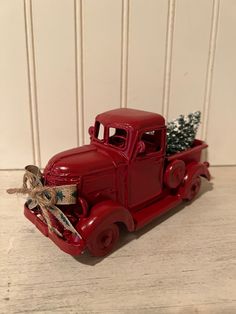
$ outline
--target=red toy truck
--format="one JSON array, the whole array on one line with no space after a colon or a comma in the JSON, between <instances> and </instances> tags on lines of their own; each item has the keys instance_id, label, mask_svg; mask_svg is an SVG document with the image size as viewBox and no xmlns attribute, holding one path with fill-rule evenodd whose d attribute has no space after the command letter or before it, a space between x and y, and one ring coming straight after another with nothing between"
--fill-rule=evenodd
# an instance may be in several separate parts
<instances>
[{"instance_id":1,"label":"red toy truck","mask_svg":"<svg viewBox=\"0 0 236 314\"><path fill-rule=\"evenodd\" d=\"M25 203L25 216L36 225L39 230L65 252L72 255L78 255L87 248L93 256L103 256L111 252L119 237L119 225L124 225L128 231L132 232L142 227L185 200L192 200L199 191L202 177L210 179L208 168L209 164L200 160L202 150L208 146L200 140L195 140L192 147L182 152L171 155L166 155L166 128L164 118L159 114L131 109L116 109L98 115L95 120L95 125L88 129L92 143L57 154L48 163L43 174L43 178L45 186L57 186L73 184L77 184L77 205L58 205L70 220L81 237L76 236L61 227L59 222L53 222L61 230L62 238L53 232L49 232L45 220L40 217L40 211L30 210Z\"/></svg>"}]
</instances>

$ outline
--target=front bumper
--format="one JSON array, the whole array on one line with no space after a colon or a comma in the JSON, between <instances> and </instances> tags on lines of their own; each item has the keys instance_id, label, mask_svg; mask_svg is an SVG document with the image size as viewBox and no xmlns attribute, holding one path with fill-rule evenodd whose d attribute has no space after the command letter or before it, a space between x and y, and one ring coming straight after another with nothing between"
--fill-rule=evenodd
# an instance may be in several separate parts
<instances>
[{"instance_id":1,"label":"front bumper","mask_svg":"<svg viewBox=\"0 0 236 314\"><path fill-rule=\"evenodd\" d=\"M48 231L48 227L46 223L44 223L41 219L37 217L37 214L32 211L28 208L26 203L25 202L24 209L24 213L25 217L31 221L39 230L44 236L48 237L64 252L73 256L77 256L82 253L85 249L86 248L85 241L82 239L78 239L74 242L70 243L56 235L55 233L51 232Z\"/></svg>"}]
</instances>

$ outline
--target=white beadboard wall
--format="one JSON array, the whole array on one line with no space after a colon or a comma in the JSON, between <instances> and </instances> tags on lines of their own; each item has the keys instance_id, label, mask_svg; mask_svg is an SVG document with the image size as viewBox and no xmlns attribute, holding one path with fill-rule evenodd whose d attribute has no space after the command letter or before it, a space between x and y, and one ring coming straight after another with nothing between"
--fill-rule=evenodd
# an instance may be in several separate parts
<instances>
[{"instance_id":1,"label":"white beadboard wall","mask_svg":"<svg viewBox=\"0 0 236 314\"><path fill-rule=\"evenodd\" d=\"M236 25L236 0L112 0L0 0L0 169L17 169L33 163L43 167L52 155L62 150L87 143L89 139L87 129L93 122L95 115L103 111L119 107L131 107L161 113L169 120L181 113L186 114L194 110L201 109L203 116L198 136L209 143L208 157L212 165L236 165L236 146L234 134L236 131L236 45L234 41Z\"/></svg>"}]
</instances>

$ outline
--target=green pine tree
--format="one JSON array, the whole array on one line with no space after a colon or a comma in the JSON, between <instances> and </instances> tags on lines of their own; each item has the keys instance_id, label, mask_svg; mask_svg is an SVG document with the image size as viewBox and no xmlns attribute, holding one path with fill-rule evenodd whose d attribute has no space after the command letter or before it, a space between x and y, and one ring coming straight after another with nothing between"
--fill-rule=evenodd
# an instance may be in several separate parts
<instances>
[{"instance_id":1,"label":"green pine tree","mask_svg":"<svg viewBox=\"0 0 236 314\"><path fill-rule=\"evenodd\" d=\"M186 116L182 115L180 115L177 119L167 123L167 154L171 154L183 151L192 146L193 143L200 123L201 114L200 110L195 112L191 113Z\"/></svg>"}]
</instances>

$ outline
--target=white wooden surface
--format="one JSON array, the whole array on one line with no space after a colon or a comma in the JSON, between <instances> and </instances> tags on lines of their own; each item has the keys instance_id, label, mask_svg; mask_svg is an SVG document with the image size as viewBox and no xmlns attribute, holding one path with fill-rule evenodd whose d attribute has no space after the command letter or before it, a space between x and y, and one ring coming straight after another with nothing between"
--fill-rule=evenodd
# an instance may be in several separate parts
<instances>
[{"instance_id":1,"label":"white wooden surface","mask_svg":"<svg viewBox=\"0 0 236 314\"><path fill-rule=\"evenodd\" d=\"M114 1L106 0L95 1L91 0L87 0L82 3L83 21L83 58L84 98L84 110L85 142L89 141L88 129L94 122L94 118L98 113L115 108L120 107L120 79L121 57L121 15L122 1L118 0Z\"/></svg>"},{"instance_id":2,"label":"white wooden surface","mask_svg":"<svg viewBox=\"0 0 236 314\"><path fill-rule=\"evenodd\" d=\"M41 161L43 165L48 161L48 157L57 151L70 148L77 145L76 126L77 117L76 114L76 96L75 91L76 87L75 64L75 49L74 26L74 5L73 0L52 0L48 1L34 0L32 3L32 13L34 37L37 97L40 143Z\"/></svg>"},{"instance_id":3,"label":"white wooden surface","mask_svg":"<svg viewBox=\"0 0 236 314\"><path fill-rule=\"evenodd\" d=\"M231 30L236 28L236 21L235 17L236 11L236 2L233 0L222 1L219 16L219 21L218 38L216 44L216 49L214 73L212 88L211 104L209 110L208 137L208 141L211 146L217 148L214 150L209 152L209 156L213 163L222 163L225 159L226 154L229 163L234 164L236 159L235 138L233 134L235 134L235 123L234 118L236 115L236 105L235 101L236 91L236 57L236 47L232 39ZM217 122L218 128L214 127Z\"/></svg>"},{"instance_id":4,"label":"white wooden surface","mask_svg":"<svg viewBox=\"0 0 236 314\"><path fill-rule=\"evenodd\" d=\"M179 207L139 232L122 235L120 244L116 251L104 259L92 258L87 254L76 259L63 253L49 240L41 235L30 222L24 218L22 210L22 199L5 194L5 188L20 186L23 171L0 171L0 178L0 314L21 313L123 313L194 314L198 313L213 314L234 314L236 310L236 213L235 209L236 199L236 167L216 167L210 169L213 176L212 184L203 184L200 197L188 205Z\"/></svg>"},{"instance_id":5,"label":"white wooden surface","mask_svg":"<svg viewBox=\"0 0 236 314\"><path fill-rule=\"evenodd\" d=\"M194 0L183 0L181 1L176 1L174 32L172 54L172 66L170 96L170 101L168 111L168 117L172 119L178 116L179 112L184 112L193 111L197 108L203 112L204 100L204 92L209 49L209 42L211 26L212 5L213 1L208 1L202 0L198 1Z\"/></svg>"},{"instance_id":6,"label":"white wooden surface","mask_svg":"<svg viewBox=\"0 0 236 314\"><path fill-rule=\"evenodd\" d=\"M43 167L50 157L59 151L88 142L87 130L97 113L119 106L137 108L161 113L170 119L181 113L186 114L199 108L203 114L202 124L198 136L210 143L209 160L213 165L236 165L236 148L234 144L236 99L235 90L236 67L235 54L236 47L234 37L236 6L235 0L165 0L98 0L0 0L0 35L1 40L0 63L0 169L23 168L25 164L34 163Z\"/></svg>"},{"instance_id":7,"label":"white wooden surface","mask_svg":"<svg viewBox=\"0 0 236 314\"><path fill-rule=\"evenodd\" d=\"M23 168L26 163L30 162L34 162L33 157L33 150L31 138L31 125L29 99L27 71L27 63L25 45L24 7L22 1L12 0L14 1L2 0L0 2L0 92L0 168Z\"/></svg>"},{"instance_id":8,"label":"white wooden surface","mask_svg":"<svg viewBox=\"0 0 236 314\"><path fill-rule=\"evenodd\" d=\"M163 80L165 68L165 46L167 26L168 1L163 0L159 1L151 0L146 1L142 0L135 1L131 1L130 8L129 33L129 48L128 71L127 94L127 103L130 108L143 108L143 110L151 111L155 108L156 112L162 113L162 103L164 82Z\"/></svg>"}]
</instances>

